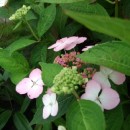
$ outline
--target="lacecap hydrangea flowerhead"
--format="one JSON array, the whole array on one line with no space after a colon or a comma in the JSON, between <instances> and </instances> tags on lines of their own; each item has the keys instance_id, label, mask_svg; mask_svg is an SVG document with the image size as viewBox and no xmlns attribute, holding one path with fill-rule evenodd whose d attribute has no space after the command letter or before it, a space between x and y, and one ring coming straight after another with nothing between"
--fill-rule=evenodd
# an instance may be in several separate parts
<instances>
[{"instance_id":1,"label":"lacecap hydrangea flowerhead","mask_svg":"<svg viewBox=\"0 0 130 130\"><path fill-rule=\"evenodd\" d=\"M13 15L12 13L12 16L8 19L11 20L19 20L23 18L28 12L31 8L30 6L23 5L22 7L17 10L16 11Z\"/></svg>"},{"instance_id":2,"label":"lacecap hydrangea flowerhead","mask_svg":"<svg viewBox=\"0 0 130 130\"><path fill-rule=\"evenodd\" d=\"M62 69L60 73L56 75L53 81L53 85L54 84L51 89L51 90L57 94L64 94L62 93L68 94L72 93L74 90L78 89L79 86L84 84L86 82L86 78L85 80L81 75L81 74L78 73L77 68L78 67L66 68L66 67Z\"/></svg>"}]
</instances>

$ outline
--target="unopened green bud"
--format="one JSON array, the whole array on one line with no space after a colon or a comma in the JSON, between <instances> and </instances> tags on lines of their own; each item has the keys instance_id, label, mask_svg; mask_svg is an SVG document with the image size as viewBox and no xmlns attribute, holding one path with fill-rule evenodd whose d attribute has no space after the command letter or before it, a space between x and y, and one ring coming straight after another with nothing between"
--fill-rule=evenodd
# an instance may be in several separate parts
<instances>
[{"instance_id":1,"label":"unopened green bud","mask_svg":"<svg viewBox=\"0 0 130 130\"><path fill-rule=\"evenodd\" d=\"M75 67L71 68L73 69L69 68L63 68L59 74L55 76L54 80L53 81L54 85L52 87L52 91L58 94L61 93L59 94L63 93L68 94L72 93L75 89L78 89L78 86L84 84L84 80L81 75L77 72L77 68Z\"/></svg>"},{"instance_id":2,"label":"unopened green bud","mask_svg":"<svg viewBox=\"0 0 130 130\"><path fill-rule=\"evenodd\" d=\"M8 19L11 20L18 20L23 19L21 18L27 14L27 12L32 8L29 6L23 5L22 7L17 10L16 11L13 15L12 13L12 16Z\"/></svg>"}]
</instances>

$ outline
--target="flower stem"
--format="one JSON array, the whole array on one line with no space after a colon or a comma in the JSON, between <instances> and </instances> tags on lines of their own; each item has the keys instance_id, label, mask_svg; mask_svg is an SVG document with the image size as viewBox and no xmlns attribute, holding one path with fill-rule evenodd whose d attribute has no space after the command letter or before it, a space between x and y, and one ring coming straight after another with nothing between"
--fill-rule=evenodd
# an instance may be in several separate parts
<instances>
[{"instance_id":1,"label":"flower stem","mask_svg":"<svg viewBox=\"0 0 130 130\"><path fill-rule=\"evenodd\" d=\"M32 34L38 42L39 41L41 40L38 38L38 37L34 32L32 28L26 19L25 17L24 20L30 30Z\"/></svg>"},{"instance_id":2,"label":"flower stem","mask_svg":"<svg viewBox=\"0 0 130 130\"><path fill-rule=\"evenodd\" d=\"M77 99L78 101L80 98L76 91L74 89L73 94Z\"/></svg>"},{"instance_id":3,"label":"flower stem","mask_svg":"<svg viewBox=\"0 0 130 130\"><path fill-rule=\"evenodd\" d=\"M39 125L41 124L37 125L36 125L34 129L35 130L42 130L43 126L44 125Z\"/></svg>"},{"instance_id":4,"label":"flower stem","mask_svg":"<svg viewBox=\"0 0 130 130\"><path fill-rule=\"evenodd\" d=\"M115 0L115 17L118 17L118 0Z\"/></svg>"}]
</instances>

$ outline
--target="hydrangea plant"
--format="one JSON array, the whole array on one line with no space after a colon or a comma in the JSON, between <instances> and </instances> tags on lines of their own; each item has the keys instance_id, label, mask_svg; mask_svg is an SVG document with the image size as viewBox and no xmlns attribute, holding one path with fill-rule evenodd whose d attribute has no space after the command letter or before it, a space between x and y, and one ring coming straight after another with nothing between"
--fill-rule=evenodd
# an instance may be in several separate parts
<instances>
[{"instance_id":1,"label":"hydrangea plant","mask_svg":"<svg viewBox=\"0 0 130 130\"><path fill-rule=\"evenodd\" d=\"M130 73L130 34L130 20L129 10L130 0L107 0L101 1L85 0L21 0L17 1L13 0L0 0L0 54L0 129L5 130L56 130L130 130L130 113L129 109L130 105L129 79Z\"/></svg>"}]
</instances>

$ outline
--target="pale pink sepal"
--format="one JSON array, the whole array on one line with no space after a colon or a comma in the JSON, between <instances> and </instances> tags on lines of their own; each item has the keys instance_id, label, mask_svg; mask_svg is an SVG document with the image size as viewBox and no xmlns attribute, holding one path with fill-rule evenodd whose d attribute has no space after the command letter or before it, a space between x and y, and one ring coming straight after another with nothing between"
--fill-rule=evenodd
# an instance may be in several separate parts
<instances>
[{"instance_id":1,"label":"pale pink sepal","mask_svg":"<svg viewBox=\"0 0 130 130\"><path fill-rule=\"evenodd\" d=\"M94 80L90 80L90 82L89 80L86 86L85 91L85 92L81 97L81 99L89 99L93 101L95 101L97 99L98 95L99 91L100 93L101 88L99 84L95 81Z\"/></svg>"},{"instance_id":2,"label":"pale pink sepal","mask_svg":"<svg viewBox=\"0 0 130 130\"><path fill-rule=\"evenodd\" d=\"M32 80L31 82L30 78L25 78L19 82L16 86L16 92L20 94L25 94L30 90L33 85Z\"/></svg>"},{"instance_id":3,"label":"pale pink sepal","mask_svg":"<svg viewBox=\"0 0 130 130\"><path fill-rule=\"evenodd\" d=\"M44 84L42 80L42 71L39 69L37 68L33 70L32 71L29 76L29 77L32 81L38 83L36 84L43 86L41 85L45 85Z\"/></svg>"},{"instance_id":4,"label":"pale pink sepal","mask_svg":"<svg viewBox=\"0 0 130 130\"><path fill-rule=\"evenodd\" d=\"M36 84L34 85L33 86L27 93L28 97L31 99L33 99L39 97L40 95L43 91L43 86L40 86Z\"/></svg>"},{"instance_id":5,"label":"pale pink sepal","mask_svg":"<svg viewBox=\"0 0 130 130\"><path fill-rule=\"evenodd\" d=\"M118 105L120 101L119 94L114 90L110 88L104 88L102 91L102 92L99 97L99 99L104 109L109 110L114 108Z\"/></svg>"},{"instance_id":6,"label":"pale pink sepal","mask_svg":"<svg viewBox=\"0 0 130 130\"><path fill-rule=\"evenodd\" d=\"M123 84L123 83L126 79L125 75L119 72L115 71L113 71L109 76L109 77L115 84L119 85Z\"/></svg>"},{"instance_id":7,"label":"pale pink sepal","mask_svg":"<svg viewBox=\"0 0 130 130\"><path fill-rule=\"evenodd\" d=\"M96 81L100 84L102 88L109 87L110 89L111 85L109 81L107 76L106 76L101 72L97 72L93 75L92 79Z\"/></svg>"},{"instance_id":8,"label":"pale pink sepal","mask_svg":"<svg viewBox=\"0 0 130 130\"><path fill-rule=\"evenodd\" d=\"M114 71L112 69L102 66L100 66L100 70L104 75L104 76L108 77L108 75L109 75Z\"/></svg>"}]
</instances>

